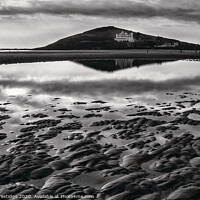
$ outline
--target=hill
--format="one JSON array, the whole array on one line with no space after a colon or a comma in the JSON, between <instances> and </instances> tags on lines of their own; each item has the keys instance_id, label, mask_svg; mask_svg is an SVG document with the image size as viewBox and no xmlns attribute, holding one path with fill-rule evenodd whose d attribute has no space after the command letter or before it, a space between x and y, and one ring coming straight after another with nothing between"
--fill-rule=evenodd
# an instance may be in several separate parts
<instances>
[{"instance_id":1,"label":"hill","mask_svg":"<svg viewBox=\"0 0 200 200\"><path fill-rule=\"evenodd\" d=\"M42 50L82 50L87 49L91 50L92 49L96 50L105 49L130 49L147 48L170 49L192 49L190 50L200 49L200 45L193 44L180 41L173 39L165 38L157 36L148 35L141 33L123 29L112 26L104 27L94 29L78 34L58 40L56 42L43 47L37 48L35 49Z\"/></svg>"}]
</instances>

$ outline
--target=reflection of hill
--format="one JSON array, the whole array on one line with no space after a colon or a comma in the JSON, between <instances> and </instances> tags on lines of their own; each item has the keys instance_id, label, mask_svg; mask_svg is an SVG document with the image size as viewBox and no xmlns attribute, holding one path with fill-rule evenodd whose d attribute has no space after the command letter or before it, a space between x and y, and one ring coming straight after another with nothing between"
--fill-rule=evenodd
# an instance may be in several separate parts
<instances>
[{"instance_id":1,"label":"reflection of hill","mask_svg":"<svg viewBox=\"0 0 200 200\"><path fill-rule=\"evenodd\" d=\"M83 65L90 68L101 71L109 72L113 72L119 70L135 67L140 67L145 65L156 64L161 64L165 62L173 62L177 60L143 60L125 59L118 59L100 60L95 60L89 59L91 60L87 60L83 59L85 60L75 60L75 62Z\"/></svg>"}]
</instances>

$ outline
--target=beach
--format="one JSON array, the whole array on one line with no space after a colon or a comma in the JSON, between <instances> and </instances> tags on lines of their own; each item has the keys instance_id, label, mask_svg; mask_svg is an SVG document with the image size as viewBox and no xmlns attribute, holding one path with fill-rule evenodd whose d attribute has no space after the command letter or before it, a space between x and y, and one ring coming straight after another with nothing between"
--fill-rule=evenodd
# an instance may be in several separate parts
<instances>
[{"instance_id":1,"label":"beach","mask_svg":"<svg viewBox=\"0 0 200 200\"><path fill-rule=\"evenodd\" d=\"M139 63L141 67L135 67L135 60L119 59L113 61L112 71L101 71L105 68L94 68L92 64L99 65L96 60L78 63L69 61L2 65L0 69L1 81L0 119L1 123L0 144L1 195L5 199L21 198L26 199L103 199L134 199L138 200L151 199L180 199L186 196L194 196L193 200L198 199L193 195L199 192L200 163L199 132L200 123L199 76L199 62L182 60L159 63ZM108 63L105 58L105 67Z\"/></svg>"},{"instance_id":2,"label":"beach","mask_svg":"<svg viewBox=\"0 0 200 200\"><path fill-rule=\"evenodd\" d=\"M199 146L198 128L200 124L199 117L199 93L186 93L169 92L160 94L159 99L146 99L135 102L133 97L125 97L118 105L116 101L107 102L103 99L99 100L76 102L69 102L64 98L53 98L40 102L40 107L35 110L29 108L30 103L35 101L31 94L25 97L26 102L22 111L13 111L13 107L19 103L17 97L11 96L5 101L1 101L1 122L2 126L1 141L1 185L5 185L2 190L4 194L20 195L56 196L66 195L85 196L90 195L90 199L118 198L118 196L125 198L133 195L139 199L156 196L164 198L169 195L182 194L182 190L188 187L195 190L197 188L199 173L199 157L200 153ZM183 188L176 190L181 184ZM130 187L135 190L130 191Z\"/></svg>"},{"instance_id":3,"label":"beach","mask_svg":"<svg viewBox=\"0 0 200 200\"><path fill-rule=\"evenodd\" d=\"M40 50L30 50L26 51L10 50L0 51L0 64L24 63L33 62L58 61L72 60L81 59L100 59L127 58L142 59L140 60L149 59L199 59L200 55L199 51L191 50L173 50L151 49L140 49L126 50L121 50L68 50L64 51L60 50L50 50L46 51Z\"/></svg>"}]
</instances>

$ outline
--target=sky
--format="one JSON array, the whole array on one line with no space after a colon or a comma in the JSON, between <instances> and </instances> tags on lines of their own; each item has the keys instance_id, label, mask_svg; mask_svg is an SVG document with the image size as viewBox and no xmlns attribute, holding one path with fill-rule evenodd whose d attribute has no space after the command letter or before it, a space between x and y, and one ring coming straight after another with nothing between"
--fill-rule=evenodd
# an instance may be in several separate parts
<instances>
[{"instance_id":1,"label":"sky","mask_svg":"<svg viewBox=\"0 0 200 200\"><path fill-rule=\"evenodd\" d=\"M30 48L43 46L56 41L62 38L102 26L114 26L134 31L153 35L167 37L200 44L200 1L196 0L0 0L0 48Z\"/></svg>"}]
</instances>

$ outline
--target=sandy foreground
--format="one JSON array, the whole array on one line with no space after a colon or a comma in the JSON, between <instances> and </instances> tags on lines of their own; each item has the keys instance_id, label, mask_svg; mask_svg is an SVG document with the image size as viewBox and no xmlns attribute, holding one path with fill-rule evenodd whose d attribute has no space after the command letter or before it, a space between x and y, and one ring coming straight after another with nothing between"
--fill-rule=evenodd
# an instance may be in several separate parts
<instances>
[{"instance_id":1,"label":"sandy foreground","mask_svg":"<svg viewBox=\"0 0 200 200\"><path fill-rule=\"evenodd\" d=\"M130 200L189 199L196 200L200 199L200 139L199 135L200 119L200 101L198 92L172 92L163 92L159 94L159 98L147 97L139 101L130 96L122 98L120 103L98 99L71 102L63 97L51 97L36 109L29 108L35 102L34 95L24 97L23 111L18 108L20 102L18 96L10 96L6 99L1 99L0 110L1 131L0 136L1 141L0 170L0 198L5 199L86 199Z\"/></svg>"},{"instance_id":2,"label":"sandy foreground","mask_svg":"<svg viewBox=\"0 0 200 200\"><path fill-rule=\"evenodd\" d=\"M182 52L179 50L157 50L153 49L149 50L143 49L137 49L135 50L79 50L57 51L4 51L0 51L0 64L23 63L30 62L34 62L57 61L67 60L80 59L98 59L105 58L103 59L110 58L108 59L117 58L130 58L143 59L141 60L148 59L198 59L200 58L200 54L199 50L197 51L187 50L183 50Z\"/></svg>"}]
</instances>

